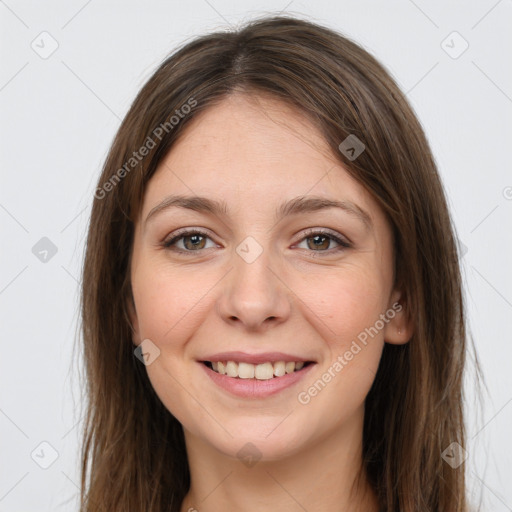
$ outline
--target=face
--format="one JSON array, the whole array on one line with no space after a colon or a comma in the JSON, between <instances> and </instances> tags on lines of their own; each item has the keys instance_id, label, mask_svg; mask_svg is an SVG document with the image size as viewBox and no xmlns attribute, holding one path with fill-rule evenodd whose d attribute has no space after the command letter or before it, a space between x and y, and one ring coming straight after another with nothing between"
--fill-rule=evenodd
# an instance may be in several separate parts
<instances>
[{"instance_id":1,"label":"face","mask_svg":"<svg viewBox=\"0 0 512 512\"><path fill-rule=\"evenodd\" d=\"M393 243L390 228L382 211L363 187L352 179L329 149L318 131L301 115L275 99L234 94L196 117L163 161L148 184L136 228L132 255L131 280L135 307L132 312L133 340L150 354L146 368L153 387L164 405L182 423L187 437L232 457L248 442L255 444L263 459L276 460L350 429L350 425L361 425L365 398L375 377L384 343L403 343L408 339L397 291L393 289Z\"/></svg>"}]
</instances>

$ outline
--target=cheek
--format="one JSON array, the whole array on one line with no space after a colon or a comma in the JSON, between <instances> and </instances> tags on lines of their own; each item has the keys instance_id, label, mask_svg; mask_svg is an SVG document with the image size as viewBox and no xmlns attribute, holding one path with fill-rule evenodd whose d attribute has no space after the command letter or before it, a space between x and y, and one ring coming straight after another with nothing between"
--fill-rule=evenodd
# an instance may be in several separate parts
<instances>
[{"instance_id":1,"label":"cheek","mask_svg":"<svg viewBox=\"0 0 512 512\"><path fill-rule=\"evenodd\" d=\"M176 346L176 341L187 339L188 333L200 314L202 301L207 290L211 289L206 273L201 273L201 279L191 279L186 272L177 272L173 269L164 266L147 263L136 272L132 275L132 286L139 324L140 335L142 339L149 338L162 349L171 350Z\"/></svg>"},{"instance_id":2,"label":"cheek","mask_svg":"<svg viewBox=\"0 0 512 512\"><path fill-rule=\"evenodd\" d=\"M311 417L324 418L324 428L332 428L344 422L357 410L361 408L375 378L379 364L384 342L382 329L374 329L384 306L382 290L372 277L359 274L350 279L346 276L330 280L329 284L324 287L321 299L319 289L313 297L310 293L308 305L321 320L315 321L324 334L326 343L326 357L317 373L303 385L297 399L303 411ZM329 411L329 415L325 419L325 411Z\"/></svg>"},{"instance_id":3,"label":"cheek","mask_svg":"<svg viewBox=\"0 0 512 512\"><path fill-rule=\"evenodd\" d=\"M377 273L365 271L365 269L352 267L343 269L337 272L331 272L326 279L314 278L303 282L301 296L304 303L314 314L312 318L317 318L316 322L333 350L342 349L366 329L374 325L385 308L388 291L385 284L379 277Z\"/></svg>"},{"instance_id":4,"label":"cheek","mask_svg":"<svg viewBox=\"0 0 512 512\"><path fill-rule=\"evenodd\" d=\"M189 387L189 367L185 364L187 353L187 344L194 332L200 327L202 319L201 306L206 299L205 294L212 286L202 273L202 280L192 279L187 274L149 260L140 263L140 265L132 275L132 288L137 311L140 340L150 339L161 353L146 369L151 385L163 404L182 423L194 427L193 417L201 417L201 410L184 390Z\"/></svg>"}]
</instances>

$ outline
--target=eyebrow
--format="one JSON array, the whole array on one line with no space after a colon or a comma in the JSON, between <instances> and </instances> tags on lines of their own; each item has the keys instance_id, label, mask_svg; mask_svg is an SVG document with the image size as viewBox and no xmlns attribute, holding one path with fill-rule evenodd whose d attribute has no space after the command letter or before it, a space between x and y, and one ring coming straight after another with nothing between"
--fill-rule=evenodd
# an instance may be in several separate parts
<instances>
[{"instance_id":1,"label":"eyebrow","mask_svg":"<svg viewBox=\"0 0 512 512\"><path fill-rule=\"evenodd\" d=\"M288 201L282 204L276 209L275 216L276 222L287 216L309 213L330 208L338 208L342 210L362 222L369 231L373 230L373 224L370 215L364 210L354 203L346 200L338 200L330 199L318 196L299 196ZM175 207L219 215L228 215L228 208L226 202L199 196L191 196L173 195L166 198L152 209L146 217L145 224L152 218L159 213L169 209Z\"/></svg>"}]
</instances>

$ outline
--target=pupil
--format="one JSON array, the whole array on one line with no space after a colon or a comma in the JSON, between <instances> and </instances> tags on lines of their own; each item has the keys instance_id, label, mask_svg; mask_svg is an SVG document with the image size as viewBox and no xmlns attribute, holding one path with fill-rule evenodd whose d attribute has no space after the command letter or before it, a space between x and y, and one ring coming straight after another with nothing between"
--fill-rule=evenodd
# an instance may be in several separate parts
<instances>
[{"instance_id":1,"label":"pupil","mask_svg":"<svg viewBox=\"0 0 512 512\"><path fill-rule=\"evenodd\" d=\"M199 239L203 238L202 235L197 235L190 235L187 237L192 244L192 246L196 248L200 246L201 240Z\"/></svg>"},{"instance_id":2,"label":"pupil","mask_svg":"<svg viewBox=\"0 0 512 512\"><path fill-rule=\"evenodd\" d=\"M325 241L327 240L327 237L319 235L317 235L311 238L314 240L314 246L318 248L319 247L321 247L325 245ZM324 242L320 242L323 238Z\"/></svg>"}]
</instances>

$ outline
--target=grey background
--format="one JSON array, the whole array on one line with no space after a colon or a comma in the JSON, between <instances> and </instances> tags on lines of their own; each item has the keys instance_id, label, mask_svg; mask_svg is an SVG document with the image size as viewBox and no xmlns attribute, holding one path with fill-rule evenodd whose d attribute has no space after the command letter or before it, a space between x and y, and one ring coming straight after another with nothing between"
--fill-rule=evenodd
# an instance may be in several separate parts
<instances>
[{"instance_id":1,"label":"grey background","mask_svg":"<svg viewBox=\"0 0 512 512\"><path fill-rule=\"evenodd\" d=\"M511 0L458 2L416 0L370 1L264 1L192 0L188 2L98 1L38 2L0 0L1 46L0 87L0 221L3 241L0 256L0 296L2 356L0 360L0 512L75 510L79 482L78 461L80 413L79 359L73 351L78 314L78 288L85 233L95 184L112 138L136 93L165 56L182 42L204 32L240 22L267 12L288 12L326 24L358 41L386 66L406 93L428 134L449 198L451 210L465 254L462 260L469 320L488 389L483 391L483 412L478 412L471 359L467 381L468 420L467 467L476 502L481 498L484 511L512 511L511 467L512 385L511 367L512 277L510 266L512 219L512 178L507 144L511 141L512 77L510 65L512 4Z\"/></svg>"}]
</instances>

